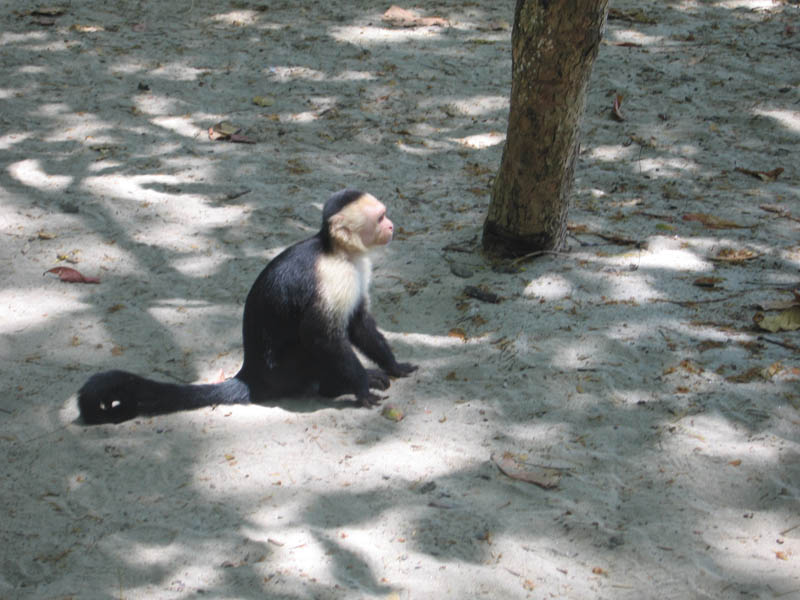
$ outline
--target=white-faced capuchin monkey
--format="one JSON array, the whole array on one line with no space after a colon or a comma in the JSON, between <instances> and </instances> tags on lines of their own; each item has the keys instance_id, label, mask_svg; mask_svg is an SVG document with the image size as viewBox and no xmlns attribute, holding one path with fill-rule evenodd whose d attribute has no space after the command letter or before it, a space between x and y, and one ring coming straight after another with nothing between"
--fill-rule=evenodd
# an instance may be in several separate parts
<instances>
[{"instance_id":1,"label":"white-faced capuchin monkey","mask_svg":"<svg viewBox=\"0 0 800 600\"><path fill-rule=\"evenodd\" d=\"M243 320L244 359L242 368L233 378L217 384L187 385L159 382L116 369L91 376L78 393L78 404L83 421L88 424L121 422L142 414L157 414L217 404L244 404L264 399L301 394L317 387L321 395L332 397L352 393L365 408L377 405L381 398L370 389L387 390L391 377L405 377L418 368L413 364L398 362L370 313L368 292L371 270L368 250L388 244L392 239L393 225L386 215L386 207L372 195L353 190L344 190L328 198L323 209L321 230L314 236L291 246L274 258L258 276L246 299ZM381 368L365 370L354 351L353 345Z\"/></svg>"}]
</instances>

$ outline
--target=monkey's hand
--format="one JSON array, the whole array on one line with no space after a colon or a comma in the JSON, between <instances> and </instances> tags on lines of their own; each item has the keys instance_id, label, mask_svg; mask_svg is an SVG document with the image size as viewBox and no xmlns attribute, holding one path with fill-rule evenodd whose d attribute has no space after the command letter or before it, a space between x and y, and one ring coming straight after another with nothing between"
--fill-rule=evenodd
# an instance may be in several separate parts
<instances>
[{"instance_id":1,"label":"monkey's hand","mask_svg":"<svg viewBox=\"0 0 800 600\"><path fill-rule=\"evenodd\" d=\"M374 406L378 406L384 398L370 392L365 396L358 399L365 408L371 408Z\"/></svg>"},{"instance_id":2,"label":"monkey's hand","mask_svg":"<svg viewBox=\"0 0 800 600\"><path fill-rule=\"evenodd\" d=\"M406 377L418 369L418 365L414 365L410 363L397 363L391 368L386 370L387 374L393 377Z\"/></svg>"},{"instance_id":3,"label":"monkey's hand","mask_svg":"<svg viewBox=\"0 0 800 600\"><path fill-rule=\"evenodd\" d=\"M390 387L390 379L388 374L381 370L377 369L367 369L367 373L369 381L369 389L376 389L384 391Z\"/></svg>"}]
</instances>

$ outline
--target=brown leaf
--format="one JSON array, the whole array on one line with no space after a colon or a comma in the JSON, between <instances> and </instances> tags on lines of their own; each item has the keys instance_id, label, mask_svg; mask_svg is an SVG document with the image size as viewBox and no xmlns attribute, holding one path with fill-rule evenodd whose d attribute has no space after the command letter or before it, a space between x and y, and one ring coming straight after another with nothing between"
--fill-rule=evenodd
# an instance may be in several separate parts
<instances>
[{"instance_id":1,"label":"brown leaf","mask_svg":"<svg viewBox=\"0 0 800 600\"><path fill-rule=\"evenodd\" d=\"M78 271L72 268L60 266L62 267L56 267L45 272L45 274L50 273L57 275L61 281L71 283L100 284L100 279L93 277L86 277Z\"/></svg>"},{"instance_id":2,"label":"brown leaf","mask_svg":"<svg viewBox=\"0 0 800 600\"><path fill-rule=\"evenodd\" d=\"M656 24L657 22L654 18L647 16L647 14L641 10L635 10L625 11L613 8L611 8L608 13L608 19L612 20L616 19L633 23L650 24Z\"/></svg>"},{"instance_id":3,"label":"brown leaf","mask_svg":"<svg viewBox=\"0 0 800 600\"><path fill-rule=\"evenodd\" d=\"M726 381L733 383L750 383L755 381L759 381L763 379L761 371L763 371L758 367L752 367L744 372L739 374L726 377Z\"/></svg>"},{"instance_id":4,"label":"brown leaf","mask_svg":"<svg viewBox=\"0 0 800 600\"><path fill-rule=\"evenodd\" d=\"M306 174L311 172L311 168L304 164L299 158L295 158L287 160L288 168L291 174L298 175Z\"/></svg>"},{"instance_id":5,"label":"brown leaf","mask_svg":"<svg viewBox=\"0 0 800 600\"><path fill-rule=\"evenodd\" d=\"M624 97L620 94L616 94L614 98L612 109L612 117L616 120L621 122L626 120L621 111L621 104Z\"/></svg>"},{"instance_id":6,"label":"brown leaf","mask_svg":"<svg viewBox=\"0 0 800 600\"><path fill-rule=\"evenodd\" d=\"M501 20L489 22L485 27L483 26L479 27L479 29L487 29L491 31L510 31L512 27L509 21Z\"/></svg>"},{"instance_id":7,"label":"brown leaf","mask_svg":"<svg viewBox=\"0 0 800 600\"><path fill-rule=\"evenodd\" d=\"M52 6L45 6L39 7L33 9L30 14L36 16L53 17L57 17L63 15L66 11L66 9L62 7Z\"/></svg>"},{"instance_id":8,"label":"brown leaf","mask_svg":"<svg viewBox=\"0 0 800 600\"><path fill-rule=\"evenodd\" d=\"M470 297L488 303L501 303L501 297L487 289L486 286L474 286L470 285L465 287L463 292L466 297Z\"/></svg>"},{"instance_id":9,"label":"brown leaf","mask_svg":"<svg viewBox=\"0 0 800 600\"><path fill-rule=\"evenodd\" d=\"M710 257L711 260L723 262L727 262L735 264L754 259L758 257L758 253L755 252L746 248L736 249L727 247L719 250L716 256Z\"/></svg>"},{"instance_id":10,"label":"brown leaf","mask_svg":"<svg viewBox=\"0 0 800 600\"><path fill-rule=\"evenodd\" d=\"M491 457L492 460L503 473L513 479L535 484L545 489L551 489L557 487L560 481L561 475L561 471L553 468L533 465L520 461L509 452L505 452L501 457L494 453Z\"/></svg>"},{"instance_id":11,"label":"brown leaf","mask_svg":"<svg viewBox=\"0 0 800 600\"><path fill-rule=\"evenodd\" d=\"M766 182L774 181L783 173L784 169L781 166L770 171L756 171L736 166L735 171L754 177Z\"/></svg>"},{"instance_id":12,"label":"brown leaf","mask_svg":"<svg viewBox=\"0 0 800 600\"><path fill-rule=\"evenodd\" d=\"M452 328L448 333L448 337L454 337L460 339L466 343L467 338L467 334L463 329L459 328Z\"/></svg>"},{"instance_id":13,"label":"brown leaf","mask_svg":"<svg viewBox=\"0 0 800 600\"><path fill-rule=\"evenodd\" d=\"M255 140L246 136L239 134L233 134L229 137L229 141L236 143L255 144L256 142Z\"/></svg>"},{"instance_id":14,"label":"brown leaf","mask_svg":"<svg viewBox=\"0 0 800 600\"><path fill-rule=\"evenodd\" d=\"M699 222L709 229L742 228L746 228L746 226L711 215L704 213L688 213L683 216L683 221L694 221Z\"/></svg>"},{"instance_id":15,"label":"brown leaf","mask_svg":"<svg viewBox=\"0 0 800 600\"><path fill-rule=\"evenodd\" d=\"M252 100L253 104L263 107L267 107L272 106L275 102L274 98L270 96L255 96Z\"/></svg>"},{"instance_id":16,"label":"brown leaf","mask_svg":"<svg viewBox=\"0 0 800 600\"><path fill-rule=\"evenodd\" d=\"M430 26L445 27L449 26L449 21L440 17L423 17L414 11L407 10L393 4L382 16L382 20L391 25L402 27L425 27Z\"/></svg>"},{"instance_id":17,"label":"brown leaf","mask_svg":"<svg viewBox=\"0 0 800 600\"><path fill-rule=\"evenodd\" d=\"M717 287L717 284L721 283L725 279L718 277L701 277L694 280L693 285L700 287L707 288L713 288Z\"/></svg>"},{"instance_id":18,"label":"brown leaf","mask_svg":"<svg viewBox=\"0 0 800 600\"><path fill-rule=\"evenodd\" d=\"M76 23L71 25L69 29L80 33L95 33L105 31L104 27L96 25L84 24L80 24Z\"/></svg>"}]
</instances>

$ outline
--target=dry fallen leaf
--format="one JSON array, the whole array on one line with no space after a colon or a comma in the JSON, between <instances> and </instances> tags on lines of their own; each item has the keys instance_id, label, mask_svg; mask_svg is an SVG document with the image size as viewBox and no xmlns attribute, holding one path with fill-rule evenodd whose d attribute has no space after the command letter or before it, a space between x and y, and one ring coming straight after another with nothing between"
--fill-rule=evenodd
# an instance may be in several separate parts
<instances>
[{"instance_id":1,"label":"dry fallen leaf","mask_svg":"<svg viewBox=\"0 0 800 600\"><path fill-rule=\"evenodd\" d=\"M716 288L718 284L725 280L719 277L706 277L699 277L693 281L693 285L704 288Z\"/></svg>"},{"instance_id":2,"label":"dry fallen leaf","mask_svg":"<svg viewBox=\"0 0 800 600\"><path fill-rule=\"evenodd\" d=\"M612 116L615 120L620 121L625 121L625 118L622 114L620 109L623 98L622 94L616 94L614 98L612 109Z\"/></svg>"},{"instance_id":3,"label":"dry fallen leaf","mask_svg":"<svg viewBox=\"0 0 800 600\"><path fill-rule=\"evenodd\" d=\"M93 277L87 277L71 267L56 267L45 272L45 274L52 273L58 276L61 281L71 283L100 284L100 279Z\"/></svg>"},{"instance_id":4,"label":"dry fallen leaf","mask_svg":"<svg viewBox=\"0 0 800 600\"><path fill-rule=\"evenodd\" d=\"M784 170L781 166L770 171L760 171L752 170L736 166L735 171L754 177L766 182L775 181L783 172Z\"/></svg>"},{"instance_id":5,"label":"dry fallen leaf","mask_svg":"<svg viewBox=\"0 0 800 600\"><path fill-rule=\"evenodd\" d=\"M727 381L733 383L749 383L763 379L762 370L758 367L753 367L742 373L724 378Z\"/></svg>"},{"instance_id":6,"label":"dry fallen leaf","mask_svg":"<svg viewBox=\"0 0 800 600\"><path fill-rule=\"evenodd\" d=\"M610 8L608 15L608 20L620 20L633 23L648 24L656 24L657 22L654 18L650 17L642 10L635 10L625 11L613 8Z\"/></svg>"},{"instance_id":7,"label":"dry fallen leaf","mask_svg":"<svg viewBox=\"0 0 800 600\"><path fill-rule=\"evenodd\" d=\"M82 24L74 23L76 24L71 25L69 29L80 33L95 33L105 31L104 27L96 25Z\"/></svg>"},{"instance_id":8,"label":"dry fallen leaf","mask_svg":"<svg viewBox=\"0 0 800 600\"><path fill-rule=\"evenodd\" d=\"M255 96L252 100L253 104L264 107L268 107L273 105L275 101L272 97L266 96Z\"/></svg>"},{"instance_id":9,"label":"dry fallen leaf","mask_svg":"<svg viewBox=\"0 0 800 600\"><path fill-rule=\"evenodd\" d=\"M711 215L703 213L688 213L683 216L683 221L696 221L711 229L740 228L746 228L746 226Z\"/></svg>"},{"instance_id":10,"label":"dry fallen leaf","mask_svg":"<svg viewBox=\"0 0 800 600\"><path fill-rule=\"evenodd\" d=\"M236 133L238 134L233 134L228 138L230 142L236 143L255 144L256 142L255 140L246 136Z\"/></svg>"},{"instance_id":11,"label":"dry fallen leaf","mask_svg":"<svg viewBox=\"0 0 800 600\"><path fill-rule=\"evenodd\" d=\"M501 457L496 454L492 454L491 459L504 474L513 479L535 484L545 489L551 489L557 487L560 481L561 475L561 471L557 469L529 464L518 460L514 455L509 452L505 452Z\"/></svg>"},{"instance_id":12,"label":"dry fallen leaf","mask_svg":"<svg viewBox=\"0 0 800 600\"><path fill-rule=\"evenodd\" d=\"M737 249L725 247L719 250L716 256L709 257L712 260L732 263L734 264L757 258L759 255L755 252L745 248Z\"/></svg>"},{"instance_id":13,"label":"dry fallen leaf","mask_svg":"<svg viewBox=\"0 0 800 600\"><path fill-rule=\"evenodd\" d=\"M766 316L761 313L756 313L753 318L756 325L760 328L773 333L780 331L794 331L800 329L800 306L794 306L775 315Z\"/></svg>"},{"instance_id":14,"label":"dry fallen leaf","mask_svg":"<svg viewBox=\"0 0 800 600\"><path fill-rule=\"evenodd\" d=\"M66 9L62 7L54 6L45 6L41 7L37 7L30 11L30 14L36 16L42 16L55 17L63 15L66 11Z\"/></svg>"},{"instance_id":15,"label":"dry fallen leaf","mask_svg":"<svg viewBox=\"0 0 800 600\"><path fill-rule=\"evenodd\" d=\"M414 11L407 10L393 4L382 16L382 20L391 25L402 27L422 27L431 26L446 27L450 25L447 20L440 17L423 17Z\"/></svg>"},{"instance_id":16,"label":"dry fallen leaf","mask_svg":"<svg viewBox=\"0 0 800 600\"><path fill-rule=\"evenodd\" d=\"M238 143L243 143L254 144L256 141L239 133L242 129L228 121L222 121L209 128L208 133L210 139L215 141L218 140L223 140Z\"/></svg>"},{"instance_id":17,"label":"dry fallen leaf","mask_svg":"<svg viewBox=\"0 0 800 600\"><path fill-rule=\"evenodd\" d=\"M298 158L295 158L287 160L288 168L291 173L295 175L300 175L310 173L311 169L306 165Z\"/></svg>"},{"instance_id":18,"label":"dry fallen leaf","mask_svg":"<svg viewBox=\"0 0 800 600\"><path fill-rule=\"evenodd\" d=\"M448 337L454 337L460 339L466 343L467 338L467 334L463 329L459 328L452 328L448 333Z\"/></svg>"},{"instance_id":19,"label":"dry fallen leaf","mask_svg":"<svg viewBox=\"0 0 800 600\"><path fill-rule=\"evenodd\" d=\"M489 291L486 286L474 286L470 285L465 287L463 292L464 296L476 299L488 303L501 303L502 298L493 292Z\"/></svg>"},{"instance_id":20,"label":"dry fallen leaf","mask_svg":"<svg viewBox=\"0 0 800 600\"><path fill-rule=\"evenodd\" d=\"M487 29L491 31L510 31L512 28L511 24L507 21L503 20L489 22L486 26L480 26L479 29Z\"/></svg>"}]
</instances>

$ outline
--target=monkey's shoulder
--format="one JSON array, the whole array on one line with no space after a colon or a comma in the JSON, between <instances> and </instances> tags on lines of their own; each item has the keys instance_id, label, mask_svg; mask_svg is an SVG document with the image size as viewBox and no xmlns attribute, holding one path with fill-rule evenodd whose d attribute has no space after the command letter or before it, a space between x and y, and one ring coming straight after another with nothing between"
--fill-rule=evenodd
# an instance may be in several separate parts
<instances>
[{"instance_id":1,"label":"monkey's shoulder","mask_svg":"<svg viewBox=\"0 0 800 600\"><path fill-rule=\"evenodd\" d=\"M346 322L362 302L368 303L368 294L372 263L366 255L352 258L342 253L326 252L320 239L314 236L289 247L273 259L262 272L252 288L250 301L262 307L269 305L278 315L285 311L302 312L314 307L330 317L335 317L339 323Z\"/></svg>"}]
</instances>

